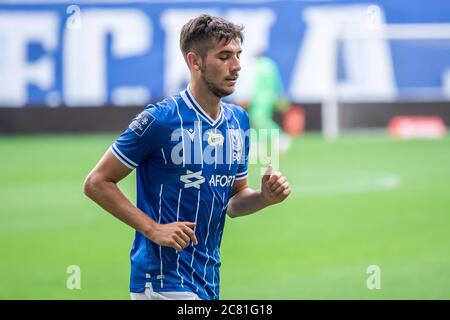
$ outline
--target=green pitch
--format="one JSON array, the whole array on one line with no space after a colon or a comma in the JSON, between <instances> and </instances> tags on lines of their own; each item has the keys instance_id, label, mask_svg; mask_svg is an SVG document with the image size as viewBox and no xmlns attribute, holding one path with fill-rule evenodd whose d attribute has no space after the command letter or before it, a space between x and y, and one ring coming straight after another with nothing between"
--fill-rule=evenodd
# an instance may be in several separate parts
<instances>
[{"instance_id":1,"label":"green pitch","mask_svg":"<svg viewBox=\"0 0 450 320\"><path fill-rule=\"evenodd\" d=\"M450 139L435 141L394 141L382 135L347 135L334 144L325 143L319 135L307 135L297 140L289 154L281 158L281 171L289 178L293 193L285 203L264 210L252 216L227 220L222 246L221 299L450 299ZM82 135L78 136L28 136L0 138L1 163L0 180L0 299L128 299L129 251L134 234L132 230L102 210L83 195L82 186L85 176L117 135ZM70 264L81 267L81 290L68 290L65 284L69 275L65 272ZM368 290L367 285L367 267L377 265L381 270L381 289ZM134 200L134 173L119 185ZM251 186L259 186L259 166L251 167Z\"/></svg>"}]
</instances>

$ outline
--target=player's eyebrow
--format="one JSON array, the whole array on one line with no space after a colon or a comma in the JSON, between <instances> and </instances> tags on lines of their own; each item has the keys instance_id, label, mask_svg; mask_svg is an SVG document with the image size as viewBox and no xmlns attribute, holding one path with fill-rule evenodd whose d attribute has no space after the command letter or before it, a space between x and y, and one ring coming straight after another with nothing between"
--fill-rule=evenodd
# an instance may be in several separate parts
<instances>
[{"instance_id":1,"label":"player's eyebrow","mask_svg":"<svg viewBox=\"0 0 450 320\"><path fill-rule=\"evenodd\" d=\"M234 54L234 53L238 54L238 55L242 53L242 49L241 49L237 51L227 50L223 50L217 53L218 55L223 54Z\"/></svg>"}]
</instances>

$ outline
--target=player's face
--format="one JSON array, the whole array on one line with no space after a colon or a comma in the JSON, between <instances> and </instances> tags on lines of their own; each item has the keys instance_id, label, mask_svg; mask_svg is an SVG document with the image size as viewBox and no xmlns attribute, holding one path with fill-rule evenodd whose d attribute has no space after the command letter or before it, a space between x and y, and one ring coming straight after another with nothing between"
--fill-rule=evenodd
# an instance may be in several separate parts
<instances>
[{"instance_id":1,"label":"player's face","mask_svg":"<svg viewBox=\"0 0 450 320\"><path fill-rule=\"evenodd\" d=\"M234 92L239 72L241 68L240 63L240 55L242 51L239 40L235 39L226 44L215 41L214 47L208 51L205 60L204 58L200 69L201 73L201 79L213 94L220 98L231 94Z\"/></svg>"}]
</instances>

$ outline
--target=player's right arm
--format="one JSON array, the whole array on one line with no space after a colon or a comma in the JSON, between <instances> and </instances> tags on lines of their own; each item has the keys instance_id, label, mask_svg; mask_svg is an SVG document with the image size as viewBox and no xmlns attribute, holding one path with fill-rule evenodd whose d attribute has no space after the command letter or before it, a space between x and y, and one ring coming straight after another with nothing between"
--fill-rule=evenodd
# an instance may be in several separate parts
<instances>
[{"instance_id":1,"label":"player's right arm","mask_svg":"<svg viewBox=\"0 0 450 320\"><path fill-rule=\"evenodd\" d=\"M192 240L194 244L198 243L193 229L196 223L190 222L175 222L167 224L159 224L148 216L138 208L132 204L119 188L117 183L128 175L132 170L119 161L112 153L110 148L108 150L87 177L84 183L84 193L91 199L104 209L123 222L135 229L154 242L160 245L174 248L177 251L187 247Z\"/></svg>"}]
</instances>

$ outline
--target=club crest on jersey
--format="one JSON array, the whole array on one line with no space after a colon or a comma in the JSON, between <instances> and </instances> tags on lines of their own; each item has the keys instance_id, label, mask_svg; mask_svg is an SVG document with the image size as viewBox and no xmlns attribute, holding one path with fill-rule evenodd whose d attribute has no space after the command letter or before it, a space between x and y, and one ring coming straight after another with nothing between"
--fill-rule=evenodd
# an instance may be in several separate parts
<instances>
[{"instance_id":1,"label":"club crest on jersey","mask_svg":"<svg viewBox=\"0 0 450 320\"><path fill-rule=\"evenodd\" d=\"M129 127L129 128L139 136L141 137L152 123L154 122L155 118L148 112L144 110L144 111L139 114L134 118Z\"/></svg>"},{"instance_id":2,"label":"club crest on jersey","mask_svg":"<svg viewBox=\"0 0 450 320\"><path fill-rule=\"evenodd\" d=\"M212 131L208 132L208 138L207 140L209 145L212 146L222 145L224 143L224 139L223 135L219 132L215 132Z\"/></svg>"}]
</instances>

